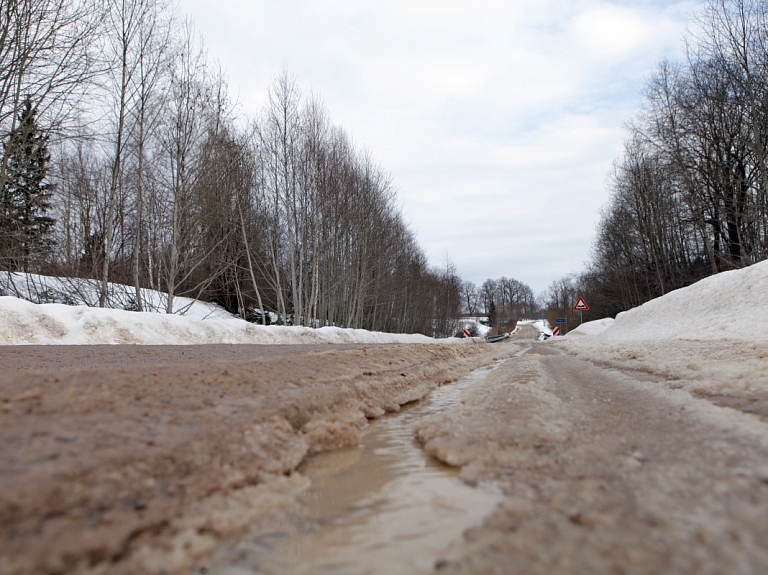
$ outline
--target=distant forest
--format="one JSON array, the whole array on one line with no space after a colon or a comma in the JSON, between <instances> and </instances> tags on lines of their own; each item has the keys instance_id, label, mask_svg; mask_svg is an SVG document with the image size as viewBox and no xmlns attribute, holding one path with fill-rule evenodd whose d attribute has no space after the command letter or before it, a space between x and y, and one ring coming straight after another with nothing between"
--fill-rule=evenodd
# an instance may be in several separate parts
<instances>
[{"instance_id":1,"label":"distant forest","mask_svg":"<svg viewBox=\"0 0 768 575\"><path fill-rule=\"evenodd\" d=\"M610 173L610 200L601 215L590 263L582 274L552 283L543 303L554 313L568 315L579 294L585 297L590 305L589 320L613 315L716 273L747 266L768 258L768 2L761 0L710 0L698 15L685 39L685 59L680 62L663 61L646 84L644 106L628 125L625 149Z\"/></svg>"}]
</instances>

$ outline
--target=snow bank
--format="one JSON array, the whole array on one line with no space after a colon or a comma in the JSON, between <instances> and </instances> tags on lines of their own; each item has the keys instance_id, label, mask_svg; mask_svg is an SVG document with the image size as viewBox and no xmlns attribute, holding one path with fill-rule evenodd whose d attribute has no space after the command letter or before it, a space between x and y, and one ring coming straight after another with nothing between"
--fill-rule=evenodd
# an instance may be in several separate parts
<instances>
[{"instance_id":1,"label":"snow bank","mask_svg":"<svg viewBox=\"0 0 768 575\"><path fill-rule=\"evenodd\" d=\"M604 318L604 319L587 322L582 324L568 333L567 336L591 336L600 334L610 327L616 321L612 318Z\"/></svg>"},{"instance_id":2,"label":"snow bank","mask_svg":"<svg viewBox=\"0 0 768 575\"><path fill-rule=\"evenodd\" d=\"M727 396L759 410L768 395L768 333L761 331L768 321L768 260L744 269L720 273L620 314L610 327L592 337L558 337L556 343L583 357L619 368L648 373L676 389L683 388L698 396Z\"/></svg>"},{"instance_id":3,"label":"snow bank","mask_svg":"<svg viewBox=\"0 0 768 575\"><path fill-rule=\"evenodd\" d=\"M478 337L485 338L491 331L491 327L487 325L488 317L465 317L460 321L462 329L475 329Z\"/></svg>"},{"instance_id":4,"label":"snow bank","mask_svg":"<svg viewBox=\"0 0 768 575\"><path fill-rule=\"evenodd\" d=\"M98 307L102 287L100 281L91 279L59 277L17 272L0 272L0 295L13 296L38 304L59 303L74 306ZM173 312L187 317L201 319L227 319L237 317L215 303L205 302L186 297L178 296L174 298ZM106 308L134 311L137 309L135 287L109 282ZM148 312L165 313L167 306L167 294L152 289L142 289L143 310Z\"/></svg>"},{"instance_id":5,"label":"snow bank","mask_svg":"<svg viewBox=\"0 0 768 575\"><path fill-rule=\"evenodd\" d=\"M0 345L25 344L58 344L81 345L108 344L137 344L180 345L217 343L286 344L339 343L409 343L460 342L460 339L438 340L418 334L394 334L328 327L317 329L294 327L257 325L238 319L201 319L194 317L56 304L36 304L10 296L1 296L0 301Z\"/></svg>"},{"instance_id":6,"label":"snow bank","mask_svg":"<svg viewBox=\"0 0 768 575\"><path fill-rule=\"evenodd\" d=\"M768 339L765 327L768 323L768 260L743 269L730 271L711 276L692 285L675 291L618 315L612 325L596 337L607 342L617 342L648 339L742 339L747 340Z\"/></svg>"}]
</instances>

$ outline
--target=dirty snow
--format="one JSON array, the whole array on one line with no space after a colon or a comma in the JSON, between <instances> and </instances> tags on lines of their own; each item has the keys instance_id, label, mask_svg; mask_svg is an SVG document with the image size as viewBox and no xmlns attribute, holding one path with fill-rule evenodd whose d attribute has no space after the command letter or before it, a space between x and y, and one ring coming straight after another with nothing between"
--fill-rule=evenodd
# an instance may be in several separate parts
<instances>
[{"instance_id":1,"label":"dirty snow","mask_svg":"<svg viewBox=\"0 0 768 575\"><path fill-rule=\"evenodd\" d=\"M619 315L614 322L603 320L582 325L576 337L557 338L510 362L463 395L460 410L424 420L416 430L428 453L459 467L468 482L500 481L508 500L439 567L447 572L494 572L471 561L496 561L502 572L613 572L626 565L629 572L715 572L720 566L710 552L730 554L731 524L747 523L735 560L727 556L722 564L736 566L743 556L765 554L758 535L765 532L765 479L753 470L765 461L765 434L747 434L743 428L765 424L712 406L726 398L739 410L768 400L768 335L758 332L768 319L768 262L715 276ZM120 557L138 572L185 572L218 543L265 515L277 517L303 484L299 475L285 476L305 455L355 444L364 419L395 410L463 371L524 349L500 346L414 346L343 352L331 350L305 361L194 364L70 374L4 375L5 459L19 467L11 489L4 489L0 501L20 519L6 530L20 569L56 557ZM13 297L0 297L0 343L193 343L432 342L431 338L326 328L263 327L237 320L191 317L29 302ZM735 439L757 454L736 470L729 459ZM692 560L670 571L656 545L667 538L673 560ZM688 493L692 505L681 515L666 507ZM101 515L53 514L62 508L77 511L84 501ZM674 482L661 465L679 465L681 444L687 456ZM564 386L554 386L554 375L570 370ZM723 422L713 435L704 418ZM39 529L40 517L53 518L46 529ZM545 334L548 326L539 320L531 325ZM83 546L82 532L93 538L88 549ZM570 378L578 381L583 393L574 393ZM628 375L601 369L605 365L627 371ZM165 489L183 480L184 490ZM712 401L694 400L686 391ZM675 400L655 401L664 393ZM637 445L646 430L656 430ZM169 526L152 535L156 525ZM132 533L147 531L134 541Z\"/></svg>"},{"instance_id":2,"label":"dirty snow","mask_svg":"<svg viewBox=\"0 0 768 575\"><path fill-rule=\"evenodd\" d=\"M564 337L551 338L489 375L487 379L464 391L459 409L426 418L416 426L417 437L428 453L460 469L461 478L472 484L490 480L500 485L507 499L478 528L466 532L464 544L453 546L440 563L440 573L704 573L765 572L768 556L762 543L768 506L765 459L768 448L768 334L759 331L768 318L768 266L767 262L741 270L719 274L609 319L587 322ZM545 334L548 326L536 325Z\"/></svg>"},{"instance_id":3,"label":"dirty snow","mask_svg":"<svg viewBox=\"0 0 768 575\"><path fill-rule=\"evenodd\" d=\"M768 491L765 487L768 427L767 421L717 406L679 390L666 389L664 380L636 370L624 373L570 355L568 344L598 337L559 338L563 344L539 344L526 354L506 362L484 380L463 391L461 405L454 411L432 415L416 424L417 437L428 453L460 469L460 476L472 485L489 481L500 486L506 499L479 527L466 532L463 544L453 545L440 559L440 573L461 574L490 573L516 575L587 573L596 575L669 573L673 574L766 573L768 558L763 540L768 526Z\"/></svg>"},{"instance_id":4,"label":"dirty snow","mask_svg":"<svg viewBox=\"0 0 768 575\"><path fill-rule=\"evenodd\" d=\"M294 470L310 454L356 445L367 418L379 416L419 399L438 386L517 351L521 346L508 343L495 345L392 346L301 352L274 357L210 360L208 354L189 348L185 361L172 361L178 354L155 355L149 363L94 369L104 348L84 349L91 359L62 361L56 372L4 370L0 375L0 466L3 484L0 494L0 573L158 574L203 572L192 567L228 538L260 521L277 521L307 482ZM39 348L41 356L53 348Z\"/></svg>"}]
</instances>

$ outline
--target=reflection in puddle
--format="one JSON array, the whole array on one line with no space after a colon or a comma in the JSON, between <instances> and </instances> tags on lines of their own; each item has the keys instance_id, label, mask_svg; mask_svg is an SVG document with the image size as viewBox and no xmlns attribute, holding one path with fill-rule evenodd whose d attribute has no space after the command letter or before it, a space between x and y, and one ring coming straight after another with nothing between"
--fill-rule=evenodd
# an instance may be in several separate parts
<instances>
[{"instance_id":1,"label":"reflection in puddle","mask_svg":"<svg viewBox=\"0 0 768 575\"><path fill-rule=\"evenodd\" d=\"M467 528L480 522L501 500L501 495L488 486L470 487L459 481L456 471L427 456L413 439L413 425L422 417L458 406L461 389L482 379L501 362L474 372L457 383L436 389L426 400L374 421L361 433L361 447L314 456L299 469L312 480L312 486L303 494L300 508L271 533L246 538L218 557L212 572L233 575L251 573L282 574L357 574L428 573L452 541L458 540Z\"/></svg>"}]
</instances>

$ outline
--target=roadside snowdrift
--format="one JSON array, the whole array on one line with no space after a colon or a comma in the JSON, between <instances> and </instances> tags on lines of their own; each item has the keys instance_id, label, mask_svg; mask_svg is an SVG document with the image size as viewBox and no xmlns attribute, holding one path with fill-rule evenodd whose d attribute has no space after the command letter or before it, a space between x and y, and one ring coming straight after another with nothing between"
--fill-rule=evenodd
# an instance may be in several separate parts
<instances>
[{"instance_id":1,"label":"roadside snowdrift","mask_svg":"<svg viewBox=\"0 0 768 575\"><path fill-rule=\"evenodd\" d=\"M604 318L604 319L587 322L580 325L566 334L569 336L592 336L597 335L603 332L607 329L614 323L614 319L610 318Z\"/></svg>"},{"instance_id":2,"label":"roadside snowdrift","mask_svg":"<svg viewBox=\"0 0 768 575\"><path fill-rule=\"evenodd\" d=\"M136 308L134 287L111 283L106 308L97 307L101 285L95 280L2 272L0 276L0 345L33 344L95 345L104 344L177 345L208 344L305 344L342 343L365 344L388 343L453 343L462 341L454 338L438 340L418 334L395 334L331 327L316 329L270 325L266 327L244 321L216 304L183 297L174 298L174 314L166 314L167 294L149 289L141 290L145 312L129 311ZM271 313L273 322L278 318Z\"/></svg>"},{"instance_id":3,"label":"roadside snowdrift","mask_svg":"<svg viewBox=\"0 0 768 575\"><path fill-rule=\"evenodd\" d=\"M71 345L130 344L181 345L218 343L283 344L338 343L410 343L459 342L459 339L437 340L421 335L392 334L330 327L317 329L277 326L261 326L237 319L210 319L154 313L143 313L120 310L58 304L36 304L10 296L0 297L0 345L27 344L66 344Z\"/></svg>"},{"instance_id":4,"label":"roadside snowdrift","mask_svg":"<svg viewBox=\"0 0 768 575\"><path fill-rule=\"evenodd\" d=\"M651 301L643 305L618 315L614 323L598 337L605 341L617 342L631 340L678 338L687 339L768 339L768 332L765 328L768 322L768 260L743 269L725 272L715 275Z\"/></svg>"},{"instance_id":5,"label":"roadside snowdrift","mask_svg":"<svg viewBox=\"0 0 768 575\"><path fill-rule=\"evenodd\" d=\"M98 280L79 278L60 277L18 272L12 273L0 272L0 296L13 296L33 303L42 304L56 303L74 306L99 307L101 284ZM174 299L173 310L174 314L200 319L228 319L237 317L217 304L177 295ZM105 308L132 311L137 309L135 287L110 282ZM151 289L141 289L144 312L165 313L167 308L167 294Z\"/></svg>"},{"instance_id":6,"label":"roadside snowdrift","mask_svg":"<svg viewBox=\"0 0 768 575\"><path fill-rule=\"evenodd\" d=\"M560 338L554 343L599 362L626 369L648 372L674 388L684 388L697 395L715 398L717 402L756 413L768 412L768 333L763 327L768 324L768 261L740 270L725 272L705 279L691 286L677 290L617 316L611 326L596 335Z\"/></svg>"}]
</instances>

